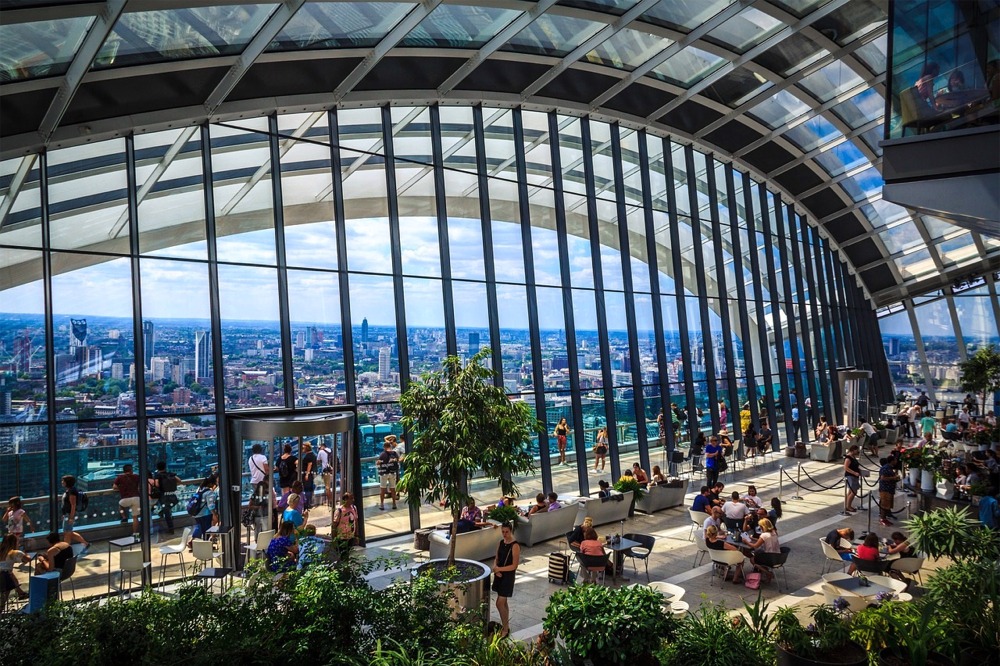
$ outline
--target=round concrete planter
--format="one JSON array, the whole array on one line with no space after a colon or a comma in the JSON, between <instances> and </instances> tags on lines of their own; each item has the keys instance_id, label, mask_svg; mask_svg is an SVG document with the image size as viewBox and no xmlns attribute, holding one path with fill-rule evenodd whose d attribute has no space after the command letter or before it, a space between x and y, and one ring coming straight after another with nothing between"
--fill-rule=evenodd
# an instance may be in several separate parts
<instances>
[{"instance_id":1,"label":"round concrete planter","mask_svg":"<svg viewBox=\"0 0 1000 666\"><path fill-rule=\"evenodd\" d=\"M466 611L482 608L481 622L484 629L489 621L490 582L491 568L482 562L457 558L455 562L456 571L454 576L447 575L448 564L446 559L433 559L412 569L411 578L427 574L434 576L442 592L449 595L449 603L456 618Z\"/></svg>"}]
</instances>

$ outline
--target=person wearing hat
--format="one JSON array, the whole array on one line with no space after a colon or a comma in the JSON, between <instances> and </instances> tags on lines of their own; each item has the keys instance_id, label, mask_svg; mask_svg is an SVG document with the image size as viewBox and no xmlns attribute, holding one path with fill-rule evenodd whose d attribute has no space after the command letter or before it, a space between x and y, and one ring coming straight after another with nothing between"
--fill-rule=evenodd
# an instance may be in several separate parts
<instances>
[{"instance_id":1,"label":"person wearing hat","mask_svg":"<svg viewBox=\"0 0 1000 666\"><path fill-rule=\"evenodd\" d=\"M399 455L393 448L390 437L395 440L394 436L390 435L385 438L384 445L384 450L379 456L377 462L380 484L380 510L385 510L384 503L387 489L392 500L392 508L397 509L396 498L396 485L399 469Z\"/></svg>"}]
</instances>

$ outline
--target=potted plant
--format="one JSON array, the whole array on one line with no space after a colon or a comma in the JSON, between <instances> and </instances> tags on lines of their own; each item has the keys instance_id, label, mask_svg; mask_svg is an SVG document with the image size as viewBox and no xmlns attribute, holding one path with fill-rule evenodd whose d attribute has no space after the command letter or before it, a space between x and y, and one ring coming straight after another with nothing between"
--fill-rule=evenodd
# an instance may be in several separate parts
<instances>
[{"instance_id":1,"label":"potted plant","mask_svg":"<svg viewBox=\"0 0 1000 666\"><path fill-rule=\"evenodd\" d=\"M660 654L660 663L672 666L702 666L706 664L773 664L775 657L772 617L766 603L759 594L753 606L744 603L745 613L734 617L724 605L704 601L699 608L683 618Z\"/></svg>"},{"instance_id":2,"label":"potted plant","mask_svg":"<svg viewBox=\"0 0 1000 666\"><path fill-rule=\"evenodd\" d=\"M867 650L852 640L851 633L854 615L849 611L847 601L841 598L835 606L821 605L814 606L809 614L813 621L803 628L795 613L795 608L790 606L779 609L774 616L778 666L798 666L832 664L864 666L868 663Z\"/></svg>"},{"instance_id":3,"label":"potted plant","mask_svg":"<svg viewBox=\"0 0 1000 666\"><path fill-rule=\"evenodd\" d=\"M399 398L403 413L402 426L413 433L406 460L406 473L398 486L412 509L419 510L422 502L434 504L443 501L451 512L449 555L445 560L432 560L417 568L417 574L430 573L454 591L467 584L459 598L459 606L474 607L488 599L489 568L480 562L463 559L456 568L456 536L460 512L470 497L468 481L479 470L486 478L495 479L503 496L518 494L514 476L531 472L535 466L527 445L533 433L542 431L543 426L533 415L528 403L511 401L501 386L493 382L494 372L483 365L491 350L484 348L465 364L456 356L447 356L440 371L426 373L412 382Z\"/></svg>"},{"instance_id":4,"label":"potted plant","mask_svg":"<svg viewBox=\"0 0 1000 666\"><path fill-rule=\"evenodd\" d=\"M517 520L519 515L517 510L513 506L496 506L492 508L485 514L484 518L489 521L494 522L500 525L507 524L514 525L516 530Z\"/></svg>"},{"instance_id":5,"label":"potted plant","mask_svg":"<svg viewBox=\"0 0 1000 666\"><path fill-rule=\"evenodd\" d=\"M922 447L914 447L903 450L902 459L907 468L909 486L914 489L918 486L920 479L920 463L923 453Z\"/></svg>"},{"instance_id":6,"label":"potted plant","mask_svg":"<svg viewBox=\"0 0 1000 666\"><path fill-rule=\"evenodd\" d=\"M663 612L663 596L653 589L641 585L619 588L610 588L600 585L581 584L558 591L552 595L546 608L543 624L546 633L554 639L564 643L574 663L608 664L646 666L658 663L653 655L664 639L672 635L677 623L673 615Z\"/></svg>"},{"instance_id":7,"label":"potted plant","mask_svg":"<svg viewBox=\"0 0 1000 666\"><path fill-rule=\"evenodd\" d=\"M969 492L973 506L979 506L980 502L984 496L990 494L990 484L985 481L979 481L970 485Z\"/></svg>"},{"instance_id":8,"label":"potted plant","mask_svg":"<svg viewBox=\"0 0 1000 666\"><path fill-rule=\"evenodd\" d=\"M985 413L987 396L1000 391L1000 352L992 345L988 345L979 349L965 360L959 363L959 369L962 375L961 384L961 390L977 394L980 398L980 413Z\"/></svg>"},{"instance_id":9,"label":"potted plant","mask_svg":"<svg viewBox=\"0 0 1000 666\"><path fill-rule=\"evenodd\" d=\"M921 472L920 484L921 492L928 493L934 492L935 488L935 473L941 468L942 457L939 451L932 447L926 446L921 449L922 453L919 465Z\"/></svg>"},{"instance_id":10,"label":"potted plant","mask_svg":"<svg viewBox=\"0 0 1000 666\"><path fill-rule=\"evenodd\" d=\"M634 517L636 502L646 495L646 491L633 476L623 476L613 485L614 490L624 494L630 491L633 492L628 514L629 517Z\"/></svg>"}]
</instances>

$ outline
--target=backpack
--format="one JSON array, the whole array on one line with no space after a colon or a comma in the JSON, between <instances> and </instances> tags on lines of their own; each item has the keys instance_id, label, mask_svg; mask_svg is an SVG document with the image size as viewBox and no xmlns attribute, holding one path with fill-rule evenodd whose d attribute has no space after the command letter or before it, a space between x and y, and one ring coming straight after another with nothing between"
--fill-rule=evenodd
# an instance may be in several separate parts
<instances>
[{"instance_id":1,"label":"backpack","mask_svg":"<svg viewBox=\"0 0 1000 666\"><path fill-rule=\"evenodd\" d=\"M78 491L77 494L77 512L87 511L89 504L89 498L86 492Z\"/></svg>"},{"instance_id":2,"label":"backpack","mask_svg":"<svg viewBox=\"0 0 1000 666\"><path fill-rule=\"evenodd\" d=\"M197 517L201 512L204 504L203 497L203 491L199 489L188 501L186 507L187 512L190 516Z\"/></svg>"},{"instance_id":3,"label":"backpack","mask_svg":"<svg viewBox=\"0 0 1000 666\"><path fill-rule=\"evenodd\" d=\"M159 475L159 483L161 492L165 494L170 493L175 493L178 485L177 481L177 477L175 474L168 472L164 472Z\"/></svg>"},{"instance_id":4,"label":"backpack","mask_svg":"<svg viewBox=\"0 0 1000 666\"><path fill-rule=\"evenodd\" d=\"M278 469L279 477L286 479L293 476L293 471L291 465L291 458L279 458Z\"/></svg>"}]
</instances>

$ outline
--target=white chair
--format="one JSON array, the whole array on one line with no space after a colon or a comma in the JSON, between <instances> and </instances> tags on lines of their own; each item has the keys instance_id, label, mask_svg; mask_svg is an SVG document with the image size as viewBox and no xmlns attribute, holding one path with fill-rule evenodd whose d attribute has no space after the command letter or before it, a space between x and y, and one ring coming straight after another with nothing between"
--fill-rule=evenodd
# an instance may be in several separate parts
<instances>
[{"instance_id":1,"label":"white chair","mask_svg":"<svg viewBox=\"0 0 1000 666\"><path fill-rule=\"evenodd\" d=\"M724 582L730 570L736 567L742 568L745 558L742 552L730 550L712 550L709 554L711 560L716 565L713 569L713 575L710 582L713 586L717 572L722 571L722 581Z\"/></svg>"},{"instance_id":2,"label":"white chair","mask_svg":"<svg viewBox=\"0 0 1000 666\"><path fill-rule=\"evenodd\" d=\"M914 578L922 585L922 580L920 572L925 559L921 557L905 557L892 561L890 568L891 571L896 571L905 577Z\"/></svg>"},{"instance_id":3,"label":"white chair","mask_svg":"<svg viewBox=\"0 0 1000 666\"><path fill-rule=\"evenodd\" d=\"M711 552L705 540L702 536L697 536L695 539L697 550L694 563L692 568L699 566L703 561L705 555Z\"/></svg>"},{"instance_id":4,"label":"white chair","mask_svg":"<svg viewBox=\"0 0 1000 666\"><path fill-rule=\"evenodd\" d=\"M192 553L195 561L214 564L215 560L220 559L223 553L214 551L212 541L197 539L192 543ZM208 568L208 564L203 568Z\"/></svg>"},{"instance_id":5,"label":"white chair","mask_svg":"<svg viewBox=\"0 0 1000 666\"><path fill-rule=\"evenodd\" d=\"M648 587L661 593L667 602L680 601L685 594L685 590L679 586L667 582L655 581L648 584Z\"/></svg>"},{"instance_id":6,"label":"white chair","mask_svg":"<svg viewBox=\"0 0 1000 666\"><path fill-rule=\"evenodd\" d=\"M708 516L708 513L696 511L689 509L689 514L692 525L690 534L689 535L689 541L692 541L696 530L702 529L704 521Z\"/></svg>"},{"instance_id":7,"label":"white chair","mask_svg":"<svg viewBox=\"0 0 1000 666\"><path fill-rule=\"evenodd\" d=\"M159 552L161 556L161 560L159 581L162 586L165 578L165 568L168 556L177 555L180 559L182 578L185 567L184 566L184 555L193 530L190 526L184 529L180 538L176 540L170 541L160 547Z\"/></svg>"},{"instance_id":8,"label":"white chair","mask_svg":"<svg viewBox=\"0 0 1000 666\"><path fill-rule=\"evenodd\" d=\"M244 544L244 547L247 552L247 558L252 558L263 557L266 553L268 547L275 534L275 530L258 531L256 542L252 544Z\"/></svg>"},{"instance_id":9,"label":"white chair","mask_svg":"<svg viewBox=\"0 0 1000 666\"><path fill-rule=\"evenodd\" d=\"M142 579L145 569L151 567L151 562L143 562L143 554L141 550L121 551L119 563L119 573L120 577L119 588L119 592L120 596L124 596L125 592L124 582L125 574L129 574L129 586L128 591L131 596L134 574L140 573L140 589L142 584Z\"/></svg>"},{"instance_id":10,"label":"white chair","mask_svg":"<svg viewBox=\"0 0 1000 666\"><path fill-rule=\"evenodd\" d=\"M836 562L840 567L841 571L844 571L849 563L848 561L842 559L841 555L835 548L828 544L824 538L820 538L819 541L825 558L824 563L823 574L826 574L832 567L831 562Z\"/></svg>"}]
</instances>

